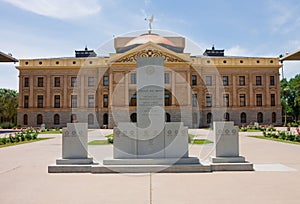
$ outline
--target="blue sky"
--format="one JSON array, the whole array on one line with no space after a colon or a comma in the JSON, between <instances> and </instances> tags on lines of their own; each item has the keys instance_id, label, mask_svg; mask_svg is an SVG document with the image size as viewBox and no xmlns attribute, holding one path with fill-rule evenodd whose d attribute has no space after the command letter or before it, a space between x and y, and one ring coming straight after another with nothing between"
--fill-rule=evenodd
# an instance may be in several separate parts
<instances>
[{"instance_id":1,"label":"blue sky","mask_svg":"<svg viewBox=\"0 0 300 204\"><path fill-rule=\"evenodd\" d=\"M218 0L212 1L192 0L188 1L176 0L57 0L0 0L0 19L1 29L0 34L1 44L0 51L7 53L12 53L17 59L30 58L67 57L74 56L74 50L83 49L86 45L92 49L104 49L104 51L111 52L110 47L113 36L119 36L129 32L136 31L147 32L148 26L144 18L154 13L153 29L169 31L186 37L192 42L199 46L199 50L209 48L214 44L216 48L225 49L225 55L276 57L280 55L300 49L300 0ZM14 64L5 64L0 64L0 87L18 89L18 71L14 68ZM300 62L284 62L285 77L290 78L300 72ZM188 51L196 54L198 47L191 47Z\"/></svg>"}]
</instances>

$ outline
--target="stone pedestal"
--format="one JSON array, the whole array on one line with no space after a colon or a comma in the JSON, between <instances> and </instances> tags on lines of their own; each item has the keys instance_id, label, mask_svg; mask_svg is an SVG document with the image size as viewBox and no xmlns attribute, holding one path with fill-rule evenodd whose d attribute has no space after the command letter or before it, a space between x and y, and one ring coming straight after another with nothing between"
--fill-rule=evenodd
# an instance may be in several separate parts
<instances>
[{"instance_id":1,"label":"stone pedestal","mask_svg":"<svg viewBox=\"0 0 300 204\"><path fill-rule=\"evenodd\" d=\"M215 155L211 158L212 166L212 170L216 171L227 170L239 170L243 171L248 170L253 170L253 165L246 161L245 162L245 158L239 155L239 136L238 127L234 126L234 122L213 122L214 135L214 139Z\"/></svg>"},{"instance_id":2,"label":"stone pedestal","mask_svg":"<svg viewBox=\"0 0 300 204\"><path fill-rule=\"evenodd\" d=\"M67 128L63 128L62 133L62 158L56 160L56 164L62 165L63 164L89 164L93 163L93 159L92 158L88 158L87 143L87 136L88 131L87 127L87 123L67 123Z\"/></svg>"}]
</instances>

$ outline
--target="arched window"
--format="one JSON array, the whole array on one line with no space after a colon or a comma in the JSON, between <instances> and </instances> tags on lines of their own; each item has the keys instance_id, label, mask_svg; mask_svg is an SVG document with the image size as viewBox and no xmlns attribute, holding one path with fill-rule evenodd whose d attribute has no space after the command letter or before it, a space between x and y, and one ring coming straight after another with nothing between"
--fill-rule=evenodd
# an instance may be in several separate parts
<instances>
[{"instance_id":1,"label":"arched window","mask_svg":"<svg viewBox=\"0 0 300 204\"><path fill-rule=\"evenodd\" d=\"M108 115L106 112L103 116L103 125L108 125Z\"/></svg>"},{"instance_id":2,"label":"arched window","mask_svg":"<svg viewBox=\"0 0 300 204\"><path fill-rule=\"evenodd\" d=\"M77 119L77 115L76 114L72 114L71 117L71 123L77 123L78 122Z\"/></svg>"},{"instance_id":3,"label":"arched window","mask_svg":"<svg viewBox=\"0 0 300 204\"><path fill-rule=\"evenodd\" d=\"M259 123L263 123L263 113L259 112L257 115L257 122Z\"/></svg>"},{"instance_id":4,"label":"arched window","mask_svg":"<svg viewBox=\"0 0 300 204\"><path fill-rule=\"evenodd\" d=\"M207 116L207 124L208 124L212 123L213 119L213 117L212 113L208 113Z\"/></svg>"},{"instance_id":5,"label":"arched window","mask_svg":"<svg viewBox=\"0 0 300 204\"><path fill-rule=\"evenodd\" d=\"M40 114L38 114L37 117L37 125L39 125L43 124L43 116Z\"/></svg>"},{"instance_id":6,"label":"arched window","mask_svg":"<svg viewBox=\"0 0 300 204\"><path fill-rule=\"evenodd\" d=\"M167 122L171 122L171 115L168 113L166 113L166 116L165 121Z\"/></svg>"},{"instance_id":7,"label":"arched window","mask_svg":"<svg viewBox=\"0 0 300 204\"><path fill-rule=\"evenodd\" d=\"M230 116L228 112L224 113L224 119L225 121L229 121L230 120Z\"/></svg>"},{"instance_id":8,"label":"arched window","mask_svg":"<svg viewBox=\"0 0 300 204\"><path fill-rule=\"evenodd\" d=\"M93 125L94 123L94 116L91 112L88 116L88 123L89 125Z\"/></svg>"},{"instance_id":9,"label":"arched window","mask_svg":"<svg viewBox=\"0 0 300 204\"><path fill-rule=\"evenodd\" d=\"M134 123L138 122L137 121L137 114L136 113L132 113L130 116L130 121Z\"/></svg>"},{"instance_id":10,"label":"arched window","mask_svg":"<svg viewBox=\"0 0 300 204\"><path fill-rule=\"evenodd\" d=\"M60 118L59 114L55 114L54 117L54 125L59 125L60 123Z\"/></svg>"},{"instance_id":11,"label":"arched window","mask_svg":"<svg viewBox=\"0 0 300 204\"><path fill-rule=\"evenodd\" d=\"M274 112L272 112L272 123L276 123L276 113Z\"/></svg>"},{"instance_id":12,"label":"arched window","mask_svg":"<svg viewBox=\"0 0 300 204\"><path fill-rule=\"evenodd\" d=\"M241 123L246 123L247 119L246 113L242 112L240 116L240 119Z\"/></svg>"},{"instance_id":13,"label":"arched window","mask_svg":"<svg viewBox=\"0 0 300 204\"><path fill-rule=\"evenodd\" d=\"M28 125L28 115L26 114L24 114L23 119L23 123L24 125Z\"/></svg>"}]
</instances>

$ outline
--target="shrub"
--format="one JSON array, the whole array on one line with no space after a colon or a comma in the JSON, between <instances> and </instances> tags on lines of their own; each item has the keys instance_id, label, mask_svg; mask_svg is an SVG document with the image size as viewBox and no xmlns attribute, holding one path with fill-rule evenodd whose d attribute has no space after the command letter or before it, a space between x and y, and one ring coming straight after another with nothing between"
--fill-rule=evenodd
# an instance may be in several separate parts
<instances>
[{"instance_id":1,"label":"shrub","mask_svg":"<svg viewBox=\"0 0 300 204\"><path fill-rule=\"evenodd\" d=\"M107 140L109 144L113 144L113 134L106 136Z\"/></svg>"},{"instance_id":2,"label":"shrub","mask_svg":"<svg viewBox=\"0 0 300 204\"><path fill-rule=\"evenodd\" d=\"M286 135L285 131L281 131L279 134L279 138L285 140L286 140Z\"/></svg>"},{"instance_id":3,"label":"shrub","mask_svg":"<svg viewBox=\"0 0 300 204\"><path fill-rule=\"evenodd\" d=\"M295 139L295 135L293 134L288 134L287 136L287 140L292 141L296 140Z\"/></svg>"},{"instance_id":4,"label":"shrub","mask_svg":"<svg viewBox=\"0 0 300 204\"><path fill-rule=\"evenodd\" d=\"M10 143L14 143L15 142L15 138L11 135L13 134L9 134L9 137L8 138Z\"/></svg>"},{"instance_id":5,"label":"shrub","mask_svg":"<svg viewBox=\"0 0 300 204\"><path fill-rule=\"evenodd\" d=\"M14 124L9 122L5 122L1 124L0 127L2 127L4 129L10 129L14 127Z\"/></svg>"},{"instance_id":6,"label":"shrub","mask_svg":"<svg viewBox=\"0 0 300 204\"><path fill-rule=\"evenodd\" d=\"M7 138L5 137L1 138L0 139L1 144L6 144L7 142Z\"/></svg>"},{"instance_id":7,"label":"shrub","mask_svg":"<svg viewBox=\"0 0 300 204\"><path fill-rule=\"evenodd\" d=\"M267 134L265 130L263 132L263 136L266 137L266 133Z\"/></svg>"},{"instance_id":8,"label":"shrub","mask_svg":"<svg viewBox=\"0 0 300 204\"><path fill-rule=\"evenodd\" d=\"M296 136L295 141L300 142L300 136Z\"/></svg>"}]
</instances>

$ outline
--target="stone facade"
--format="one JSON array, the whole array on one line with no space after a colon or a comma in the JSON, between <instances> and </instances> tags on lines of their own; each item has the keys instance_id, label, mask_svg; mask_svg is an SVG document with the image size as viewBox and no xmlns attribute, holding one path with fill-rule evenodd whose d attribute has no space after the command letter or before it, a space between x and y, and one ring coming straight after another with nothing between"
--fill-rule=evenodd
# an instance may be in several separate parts
<instances>
[{"instance_id":1,"label":"stone facade","mask_svg":"<svg viewBox=\"0 0 300 204\"><path fill-rule=\"evenodd\" d=\"M185 126L193 128L210 126L213 121L232 120L237 125L245 125L254 123L280 125L282 121L280 99L280 88L279 69L281 65L278 58L245 57L207 56L194 56L180 51L185 47L183 37L168 38L168 45L151 41L141 44L130 45L130 41L135 38L115 38L116 52L105 57L30 59L22 59L17 67L19 71L19 95L18 124L37 127L43 124L50 128L60 128L71 122L87 122L90 128L108 127L113 128L120 122L129 122L136 117L136 57L163 57L165 70L165 100L166 120L173 122L183 122Z\"/></svg>"}]
</instances>

